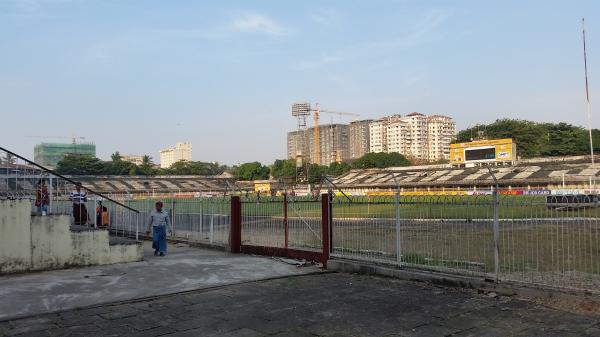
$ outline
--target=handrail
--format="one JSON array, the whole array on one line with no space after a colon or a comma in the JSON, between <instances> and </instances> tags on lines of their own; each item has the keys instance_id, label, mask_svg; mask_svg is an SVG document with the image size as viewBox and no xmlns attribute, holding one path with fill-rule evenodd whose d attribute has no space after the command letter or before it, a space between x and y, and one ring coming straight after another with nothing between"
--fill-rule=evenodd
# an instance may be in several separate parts
<instances>
[{"instance_id":1,"label":"handrail","mask_svg":"<svg viewBox=\"0 0 600 337\"><path fill-rule=\"evenodd\" d=\"M85 190L91 193L101 197L136 213L139 213L139 210L137 210L121 203L103 194L86 187L82 184L64 176L60 174L55 171L42 166L7 149L0 147L0 150L12 155L24 161L49 173L72 183L72 184L79 185Z\"/></svg>"}]
</instances>

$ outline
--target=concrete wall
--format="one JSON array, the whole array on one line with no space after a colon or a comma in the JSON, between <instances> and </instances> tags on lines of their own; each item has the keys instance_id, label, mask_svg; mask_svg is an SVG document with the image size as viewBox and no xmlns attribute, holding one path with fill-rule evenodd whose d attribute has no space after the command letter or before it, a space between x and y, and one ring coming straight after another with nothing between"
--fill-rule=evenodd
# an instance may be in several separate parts
<instances>
[{"instance_id":1,"label":"concrete wall","mask_svg":"<svg viewBox=\"0 0 600 337\"><path fill-rule=\"evenodd\" d=\"M138 261L143 260L143 253L141 243L129 243L123 242L112 247L109 243L109 235L107 230L91 230L83 229L72 231L70 225L71 220L70 216L63 215L31 216L30 201L0 201L0 273L9 273L32 270L39 270L56 269L79 266L85 266Z\"/></svg>"},{"instance_id":2,"label":"concrete wall","mask_svg":"<svg viewBox=\"0 0 600 337\"><path fill-rule=\"evenodd\" d=\"M21 201L0 201L0 273L15 272L27 270L31 265L31 235L29 223L31 210L31 206L29 202Z\"/></svg>"}]
</instances>

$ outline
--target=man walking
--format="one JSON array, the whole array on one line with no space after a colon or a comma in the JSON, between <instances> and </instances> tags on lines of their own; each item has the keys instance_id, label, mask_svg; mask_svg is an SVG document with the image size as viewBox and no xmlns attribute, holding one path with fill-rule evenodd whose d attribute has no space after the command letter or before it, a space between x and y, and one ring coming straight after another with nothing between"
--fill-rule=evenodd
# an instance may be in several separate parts
<instances>
[{"instance_id":1,"label":"man walking","mask_svg":"<svg viewBox=\"0 0 600 337\"><path fill-rule=\"evenodd\" d=\"M154 250L154 255L164 256L167 250L167 245L166 232L168 227L171 234L172 232L169 217L167 213L162 210L163 204L160 200L155 205L155 210L151 212L148 225L147 235L150 235L152 229L152 236L153 242L152 247Z\"/></svg>"}]
</instances>

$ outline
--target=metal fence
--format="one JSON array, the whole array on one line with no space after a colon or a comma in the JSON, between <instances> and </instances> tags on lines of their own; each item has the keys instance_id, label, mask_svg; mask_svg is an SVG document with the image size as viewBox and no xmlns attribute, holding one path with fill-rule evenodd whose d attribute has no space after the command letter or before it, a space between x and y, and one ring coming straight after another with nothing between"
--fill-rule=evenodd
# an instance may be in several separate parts
<instances>
[{"instance_id":1,"label":"metal fence","mask_svg":"<svg viewBox=\"0 0 600 337\"><path fill-rule=\"evenodd\" d=\"M321 250L322 246L321 231L321 202L319 198L296 198L289 196L257 199L246 198L242 200L242 244L258 246L282 248L291 248L305 250Z\"/></svg>"},{"instance_id":2,"label":"metal fence","mask_svg":"<svg viewBox=\"0 0 600 337\"><path fill-rule=\"evenodd\" d=\"M555 287L598 291L600 284L600 209L593 199L575 202L567 197L555 197L554 201L548 202L545 197L511 196L448 196L440 197L409 197L354 198L350 201L338 198L332 202L332 244L334 256L411 267Z\"/></svg>"}]
</instances>

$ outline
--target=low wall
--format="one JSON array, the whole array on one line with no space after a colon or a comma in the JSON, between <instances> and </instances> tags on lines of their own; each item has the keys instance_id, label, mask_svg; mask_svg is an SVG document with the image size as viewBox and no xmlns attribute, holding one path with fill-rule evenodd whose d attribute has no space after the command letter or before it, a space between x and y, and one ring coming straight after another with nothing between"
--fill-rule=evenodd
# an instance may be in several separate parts
<instances>
[{"instance_id":1,"label":"low wall","mask_svg":"<svg viewBox=\"0 0 600 337\"><path fill-rule=\"evenodd\" d=\"M0 201L0 273L10 273L34 270L58 269L79 266L85 266L137 261L143 260L143 251L140 243L122 242L115 245L110 245L108 231L82 227L76 230L71 230L70 224L71 220L70 216L62 215L32 216L30 202L23 200L14 201Z\"/></svg>"},{"instance_id":2,"label":"low wall","mask_svg":"<svg viewBox=\"0 0 600 337\"><path fill-rule=\"evenodd\" d=\"M29 202L21 201L0 201L0 273L6 273L23 271L31 268L31 228L29 224L31 215L31 206Z\"/></svg>"}]
</instances>

